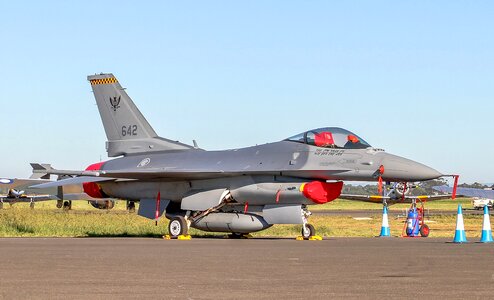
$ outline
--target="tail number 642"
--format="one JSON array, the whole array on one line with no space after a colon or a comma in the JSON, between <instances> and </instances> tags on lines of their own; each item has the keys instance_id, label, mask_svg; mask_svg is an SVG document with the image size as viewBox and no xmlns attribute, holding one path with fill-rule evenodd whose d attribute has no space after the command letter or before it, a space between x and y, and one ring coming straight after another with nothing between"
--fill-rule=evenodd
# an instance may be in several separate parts
<instances>
[{"instance_id":1,"label":"tail number 642","mask_svg":"<svg viewBox=\"0 0 494 300\"><path fill-rule=\"evenodd\" d=\"M131 125L127 126L122 126L122 136L136 136L137 134L137 125Z\"/></svg>"}]
</instances>

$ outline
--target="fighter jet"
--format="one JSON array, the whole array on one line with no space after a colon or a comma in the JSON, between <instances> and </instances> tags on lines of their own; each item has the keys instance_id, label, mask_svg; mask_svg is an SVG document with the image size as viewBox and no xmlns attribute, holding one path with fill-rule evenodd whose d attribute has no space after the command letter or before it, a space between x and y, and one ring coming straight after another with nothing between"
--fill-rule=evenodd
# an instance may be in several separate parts
<instances>
[{"instance_id":1,"label":"fighter jet","mask_svg":"<svg viewBox=\"0 0 494 300\"><path fill-rule=\"evenodd\" d=\"M37 187L50 187L68 184L82 183L87 194L96 198L112 197L140 202L138 215L157 220L164 212L169 221L168 228L171 237L186 235L190 227L206 231L230 233L237 236L263 230L275 224L302 224L302 237L308 238L315 235L315 228L308 222L310 205L324 204L335 199L340 195L344 181L372 181L413 182L440 178L441 173L420 163L388 153L381 149L373 147L356 134L342 128L328 127L309 130L276 142L245 148L220 151L206 151L195 146L159 137L112 73L87 76L93 90L107 138L106 149L109 157L119 157L111 160L90 165L86 170L59 170L39 164L33 164L33 173L67 175L73 177L53 183L42 184Z\"/></svg>"}]
</instances>

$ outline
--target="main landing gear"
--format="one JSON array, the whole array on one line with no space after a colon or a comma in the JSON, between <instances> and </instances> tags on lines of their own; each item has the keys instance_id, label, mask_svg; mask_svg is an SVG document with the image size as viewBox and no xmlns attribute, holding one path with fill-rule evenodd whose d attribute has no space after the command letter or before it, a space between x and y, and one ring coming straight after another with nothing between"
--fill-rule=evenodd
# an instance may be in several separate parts
<instances>
[{"instance_id":1,"label":"main landing gear","mask_svg":"<svg viewBox=\"0 0 494 300\"><path fill-rule=\"evenodd\" d=\"M70 200L66 201L64 201L63 204L63 210L66 211L71 210L72 208L72 201Z\"/></svg>"},{"instance_id":2,"label":"main landing gear","mask_svg":"<svg viewBox=\"0 0 494 300\"><path fill-rule=\"evenodd\" d=\"M176 216L171 218L168 227L169 233L172 238L176 238L180 236L184 236L188 234L188 228L189 226L187 220L182 216Z\"/></svg>"},{"instance_id":3,"label":"main landing gear","mask_svg":"<svg viewBox=\"0 0 494 300\"><path fill-rule=\"evenodd\" d=\"M130 213L134 213L135 211L135 202L133 201L127 201L126 207L128 212Z\"/></svg>"},{"instance_id":4,"label":"main landing gear","mask_svg":"<svg viewBox=\"0 0 494 300\"><path fill-rule=\"evenodd\" d=\"M72 209L72 201L70 200L65 200L67 201L61 200L57 200L56 206L58 209L63 208L64 211L67 211Z\"/></svg>"}]
</instances>

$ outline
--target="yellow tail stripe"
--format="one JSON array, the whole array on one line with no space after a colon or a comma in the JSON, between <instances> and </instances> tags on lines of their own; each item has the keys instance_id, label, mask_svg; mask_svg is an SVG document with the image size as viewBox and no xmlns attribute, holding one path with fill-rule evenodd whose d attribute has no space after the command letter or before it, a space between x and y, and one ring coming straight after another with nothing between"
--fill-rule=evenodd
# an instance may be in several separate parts
<instances>
[{"instance_id":1,"label":"yellow tail stripe","mask_svg":"<svg viewBox=\"0 0 494 300\"><path fill-rule=\"evenodd\" d=\"M116 79L117 78L106 78L104 79L98 79L90 80L91 85L109 84L112 84L118 82Z\"/></svg>"}]
</instances>

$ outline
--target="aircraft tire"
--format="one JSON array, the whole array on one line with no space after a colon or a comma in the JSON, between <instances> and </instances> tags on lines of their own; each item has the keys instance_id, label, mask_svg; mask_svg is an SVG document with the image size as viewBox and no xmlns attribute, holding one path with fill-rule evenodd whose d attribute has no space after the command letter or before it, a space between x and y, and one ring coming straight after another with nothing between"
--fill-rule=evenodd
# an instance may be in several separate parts
<instances>
[{"instance_id":1,"label":"aircraft tire","mask_svg":"<svg viewBox=\"0 0 494 300\"><path fill-rule=\"evenodd\" d=\"M61 200L57 200L56 208L57 207L59 209L63 207L63 201Z\"/></svg>"},{"instance_id":2,"label":"aircraft tire","mask_svg":"<svg viewBox=\"0 0 494 300\"><path fill-rule=\"evenodd\" d=\"M187 235L188 233L188 228L187 223L184 217L181 216L171 217L168 228L170 236L175 237L177 237L181 235Z\"/></svg>"},{"instance_id":3,"label":"aircraft tire","mask_svg":"<svg viewBox=\"0 0 494 300\"><path fill-rule=\"evenodd\" d=\"M0 209L3 209L3 202L0 202Z\"/></svg>"},{"instance_id":4,"label":"aircraft tire","mask_svg":"<svg viewBox=\"0 0 494 300\"><path fill-rule=\"evenodd\" d=\"M306 226L303 226L302 229L301 233L303 238L307 239L313 236L315 236L316 232L316 231L313 225L311 224L306 224Z\"/></svg>"},{"instance_id":5,"label":"aircraft tire","mask_svg":"<svg viewBox=\"0 0 494 300\"><path fill-rule=\"evenodd\" d=\"M34 202L31 202L30 205L30 209L34 209L35 205Z\"/></svg>"},{"instance_id":6,"label":"aircraft tire","mask_svg":"<svg viewBox=\"0 0 494 300\"><path fill-rule=\"evenodd\" d=\"M240 233L231 233L229 236L229 238L234 239L240 239L244 237L244 234Z\"/></svg>"},{"instance_id":7,"label":"aircraft tire","mask_svg":"<svg viewBox=\"0 0 494 300\"><path fill-rule=\"evenodd\" d=\"M134 213L135 211L135 202L133 201L128 201L127 204L127 209L129 213Z\"/></svg>"},{"instance_id":8,"label":"aircraft tire","mask_svg":"<svg viewBox=\"0 0 494 300\"><path fill-rule=\"evenodd\" d=\"M420 229L420 235L423 237L428 237L430 232L430 230L427 224L423 224Z\"/></svg>"},{"instance_id":9,"label":"aircraft tire","mask_svg":"<svg viewBox=\"0 0 494 300\"><path fill-rule=\"evenodd\" d=\"M63 210L67 211L70 210L71 210L71 203L68 201L64 201L63 204Z\"/></svg>"}]
</instances>

